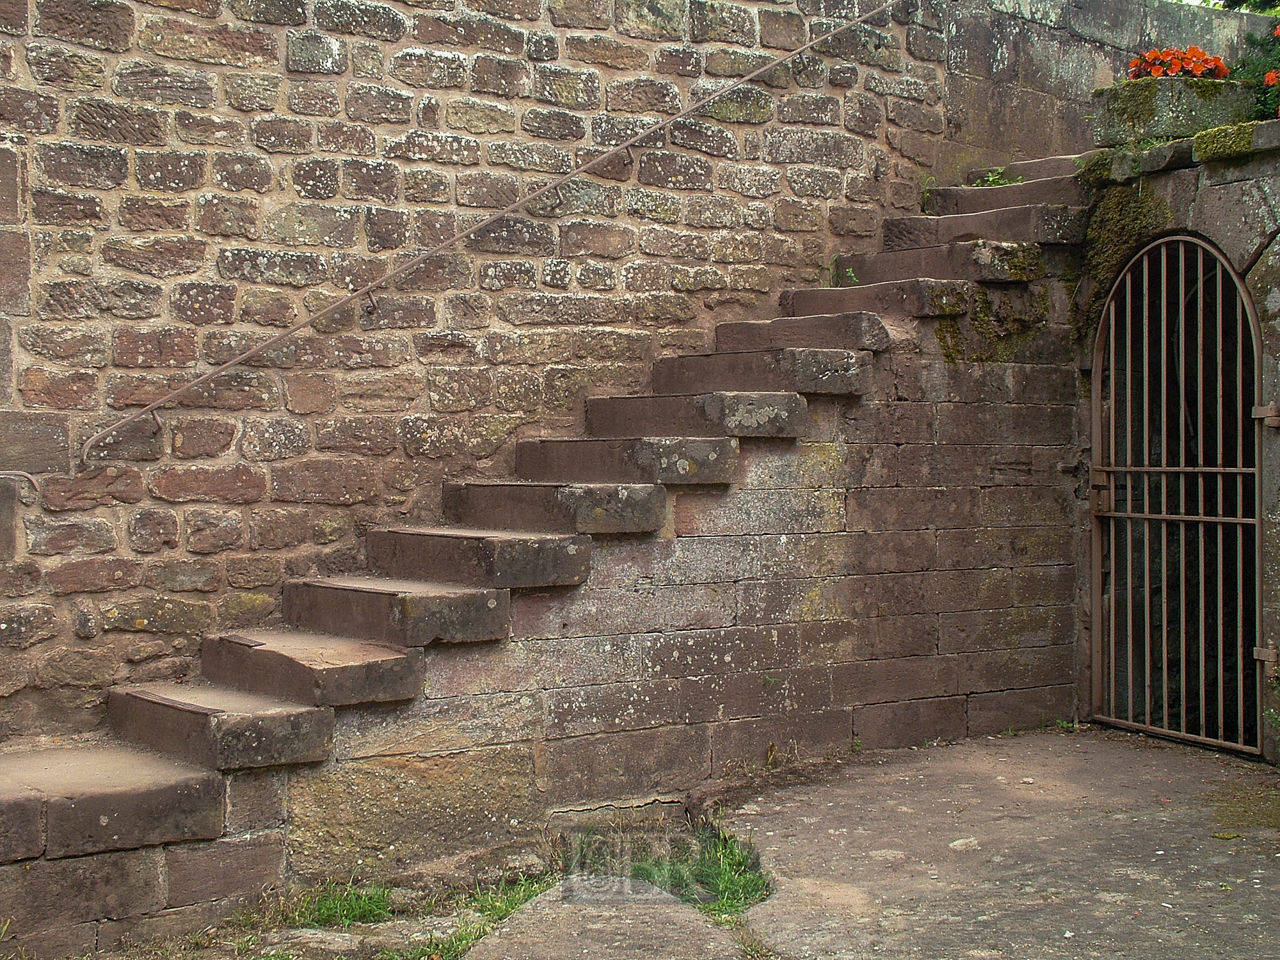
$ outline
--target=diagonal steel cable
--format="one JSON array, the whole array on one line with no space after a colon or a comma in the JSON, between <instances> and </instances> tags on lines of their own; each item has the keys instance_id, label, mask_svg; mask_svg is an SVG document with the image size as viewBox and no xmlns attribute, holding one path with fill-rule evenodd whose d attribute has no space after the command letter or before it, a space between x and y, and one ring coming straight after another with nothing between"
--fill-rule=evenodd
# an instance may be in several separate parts
<instances>
[{"instance_id":1,"label":"diagonal steel cable","mask_svg":"<svg viewBox=\"0 0 1280 960\"><path fill-rule=\"evenodd\" d=\"M821 35L725 85L671 117L643 130L607 151L512 203L502 210L438 243L409 261L321 310L127 416L87 439L81 449L80 462L87 465L90 448L112 433L148 415L188 392L209 382L230 369L254 357L315 323L332 316L375 291L413 271L433 257L463 239L495 223L529 203L557 189L564 184L634 146L644 139L697 112L720 97L844 32L888 10L901 0L891 0Z\"/></svg>"}]
</instances>

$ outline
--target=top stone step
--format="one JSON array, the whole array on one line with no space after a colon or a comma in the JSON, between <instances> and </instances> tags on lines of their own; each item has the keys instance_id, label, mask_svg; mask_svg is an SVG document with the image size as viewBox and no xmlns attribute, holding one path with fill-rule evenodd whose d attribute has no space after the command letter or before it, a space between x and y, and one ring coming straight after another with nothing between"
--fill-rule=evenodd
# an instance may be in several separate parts
<instances>
[{"instance_id":1,"label":"top stone step","mask_svg":"<svg viewBox=\"0 0 1280 960\"><path fill-rule=\"evenodd\" d=\"M877 314L864 311L779 318L766 321L731 321L718 324L715 329L716 349L722 352L765 351L791 347L800 348L883 351L890 346L890 334Z\"/></svg>"},{"instance_id":2,"label":"top stone step","mask_svg":"<svg viewBox=\"0 0 1280 960\"><path fill-rule=\"evenodd\" d=\"M1012 162L1001 167L997 166L972 169L966 173L965 181L970 184L980 181L989 174L998 173L1007 179L1015 180L1021 178L1026 181L1048 178L1075 176L1091 158L1102 151L1094 150L1078 155L1061 156Z\"/></svg>"},{"instance_id":3,"label":"top stone step","mask_svg":"<svg viewBox=\"0 0 1280 960\"><path fill-rule=\"evenodd\" d=\"M1083 243L1087 223L1087 210L1063 205L1032 205L950 216L917 216L888 219L884 221L882 231L882 248L886 251L896 251L978 240L1065 245Z\"/></svg>"},{"instance_id":4,"label":"top stone step","mask_svg":"<svg viewBox=\"0 0 1280 960\"><path fill-rule=\"evenodd\" d=\"M1089 190L1081 180L1074 176L1053 177L995 186L954 187L936 188L930 192L928 209L924 211L927 215L942 216L969 214L1011 207L1048 204L1081 207L1087 204Z\"/></svg>"}]
</instances>

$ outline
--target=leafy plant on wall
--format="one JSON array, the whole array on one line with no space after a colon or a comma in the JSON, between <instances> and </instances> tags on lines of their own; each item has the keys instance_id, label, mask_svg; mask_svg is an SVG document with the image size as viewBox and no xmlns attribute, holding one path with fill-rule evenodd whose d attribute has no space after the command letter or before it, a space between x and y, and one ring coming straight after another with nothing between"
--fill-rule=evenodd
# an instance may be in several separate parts
<instances>
[{"instance_id":1,"label":"leafy plant on wall","mask_svg":"<svg viewBox=\"0 0 1280 960\"><path fill-rule=\"evenodd\" d=\"M1247 39L1247 51L1244 57L1232 67L1233 78L1254 84L1257 99L1252 120L1267 120L1280 116L1280 24L1268 36L1260 37L1251 34Z\"/></svg>"}]
</instances>

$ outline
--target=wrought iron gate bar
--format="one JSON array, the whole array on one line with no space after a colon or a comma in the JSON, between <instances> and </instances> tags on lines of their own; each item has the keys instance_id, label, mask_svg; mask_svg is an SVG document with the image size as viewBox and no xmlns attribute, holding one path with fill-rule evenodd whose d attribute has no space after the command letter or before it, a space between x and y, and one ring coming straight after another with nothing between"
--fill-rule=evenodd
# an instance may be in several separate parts
<instances>
[{"instance_id":1,"label":"wrought iron gate bar","mask_svg":"<svg viewBox=\"0 0 1280 960\"><path fill-rule=\"evenodd\" d=\"M1259 483L1257 442L1272 407L1257 407L1259 335L1241 281L1221 257L1200 240L1183 236L1154 242L1134 257L1113 286L1104 311L1094 367L1103 377L1095 394L1095 448L1100 462L1091 464L1092 511L1094 518L1094 616L1093 717L1109 723L1251 753L1261 752L1260 671L1253 653L1259 636Z\"/></svg>"}]
</instances>

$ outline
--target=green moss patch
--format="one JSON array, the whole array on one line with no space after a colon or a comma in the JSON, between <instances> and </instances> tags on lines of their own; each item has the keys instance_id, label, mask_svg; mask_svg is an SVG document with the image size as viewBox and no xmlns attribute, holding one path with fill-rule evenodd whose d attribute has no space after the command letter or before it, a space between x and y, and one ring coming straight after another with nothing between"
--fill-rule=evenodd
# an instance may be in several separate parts
<instances>
[{"instance_id":1,"label":"green moss patch","mask_svg":"<svg viewBox=\"0 0 1280 960\"><path fill-rule=\"evenodd\" d=\"M1195 136L1195 157L1199 162L1219 161L1247 155L1253 153L1254 131L1258 125L1257 121L1218 127L1203 131Z\"/></svg>"}]
</instances>

